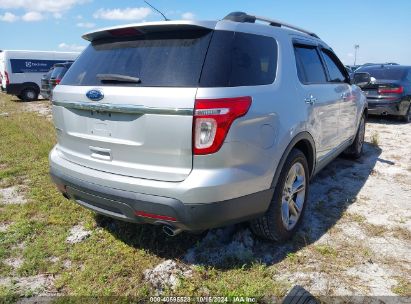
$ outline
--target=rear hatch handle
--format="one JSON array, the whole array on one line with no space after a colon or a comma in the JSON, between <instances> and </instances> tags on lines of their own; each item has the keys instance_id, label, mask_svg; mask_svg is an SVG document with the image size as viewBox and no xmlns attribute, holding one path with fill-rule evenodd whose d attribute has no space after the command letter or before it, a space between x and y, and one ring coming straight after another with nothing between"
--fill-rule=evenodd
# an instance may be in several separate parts
<instances>
[{"instance_id":1,"label":"rear hatch handle","mask_svg":"<svg viewBox=\"0 0 411 304\"><path fill-rule=\"evenodd\" d=\"M108 161L111 161L112 159L111 149L101 148L99 147L89 146L89 148L91 152L91 157L97 159Z\"/></svg>"}]
</instances>

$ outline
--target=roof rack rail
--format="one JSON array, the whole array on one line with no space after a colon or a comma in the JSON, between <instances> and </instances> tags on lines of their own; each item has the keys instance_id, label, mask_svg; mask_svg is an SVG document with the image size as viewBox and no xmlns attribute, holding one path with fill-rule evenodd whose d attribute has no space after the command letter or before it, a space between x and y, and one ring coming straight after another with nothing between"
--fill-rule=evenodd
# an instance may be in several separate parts
<instances>
[{"instance_id":1,"label":"roof rack rail","mask_svg":"<svg viewBox=\"0 0 411 304\"><path fill-rule=\"evenodd\" d=\"M313 37L320 38L314 33L306 30L299 27L294 26L277 20L271 19L265 17L257 16L250 15L244 12L232 12L222 19L225 20L229 20L237 22L246 23L244 22L251 23L255 23L256 20L265 22L269 23L270 26L282 27L286 27L295 30L309 35Z\"/></svg>"}]
</instances>

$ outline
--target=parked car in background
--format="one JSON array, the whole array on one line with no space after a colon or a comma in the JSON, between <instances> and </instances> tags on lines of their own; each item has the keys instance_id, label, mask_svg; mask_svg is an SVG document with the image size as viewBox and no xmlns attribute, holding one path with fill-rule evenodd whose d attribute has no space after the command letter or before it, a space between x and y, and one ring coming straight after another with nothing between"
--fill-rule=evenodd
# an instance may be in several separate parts
<instances>
[{"instance_id":1,"label":"parked car in background","mask_svg":"<svg viewBox=\"0 0 411 304\"><path fill-rule=\"evenodd\" d=\"M82 36L91 43L71 67L53 93L53 114L58 142L50 153L50 173L57 187L65 197L99 213L125 221L161 225L167 235L176 235L183 230L196 231L250 220L253 233L270 240L282 241L291 237L297 228L305 210L310 178L341 153L357 159L362 154L367 108L366 98L358 86L352 85L344 66L329 46L312 32L279 21L236 12L219 21L167 21L143 23L97 30Z\"/></svg>"},{"instance_id":2,"label":"parked car in background","mask_svg":"<svg viewBox=\"0 0 411 304\"><path fill-rule=\"evenodd\" d=\"M40 94L43 98L48 99L50 98L50 90L49 81L54 68L55 67L51 67L47 74L43 75L41 82Z\"/></svg>"},{"instance_id":3,"label":"parked car in background","mask_svg":"<svg viewBox=\"0 0 411 304\"><path fill-rule=\"evenodd\" d=\"M398 116L406 122L411 121L411 66L391 65L373 65L360 67L355 73L367 73L375 79L369 84L362 87L362 89L367 97L369 108L369 114L382 115L393 115Z\"/></svg>"},{"instance_id":4,"label":"parked car in background","mask_svg":"<svg viewBox=\"0 0 411 304\"><path fill-rule=\"evenodd\" d=\"M60 84L61 81L64 76L73 63L73 61L67 61L69 62L59 63L55 64L49 80L49 86L50 98L52 98L53 90L54 89L56 85Z\"/></svg>"},{"instance_id":5,"label":"parked car in background","mask_svg":"<svg viewBox=\"0 0 411 304\"><path fill-rule=\"evenodd\" d=\"M346 65L345 68L347 72L350 77L350 79L353 75L353 71L350 66Z\"/></svg>"},{"instance_id":6,"label":"parked car in background","mask_svg":"<svg viewBox=\"0 0 411 304\"><path fill-rule=\"evenodd\" d=\"M361 66L363 67L377 65L400 65L397 63L391 62L388 62L384 63L366 63Z\"/></svg>"},{"instance_id":7,"label":"parked car in background","mask_svg":"<svg viewBox=\"0 0 411 304\"><path fill-rule=\"evenodd\" d=\"M75 60L79 54L78 52L62 52L40 51L3 50L2 54L4 69L4 74L2 80L2 87L8 94L15 95L20 99L25 101L29 101L37 99L40 93L41 81L42 76L49 71L49 70L55 63L64 62L68 60Z\"/></svg>"},{"instance_id":8,"label":"parked car in background","mask_svg":"<svg viewBox=\"0 0 411 304\"><path fill-rule=\"evenodd\" d=\"M360 67L360 65L346 65L345 67L351 71L351 72L355 72L356 69Z\"/></svg>"}]
</instances>

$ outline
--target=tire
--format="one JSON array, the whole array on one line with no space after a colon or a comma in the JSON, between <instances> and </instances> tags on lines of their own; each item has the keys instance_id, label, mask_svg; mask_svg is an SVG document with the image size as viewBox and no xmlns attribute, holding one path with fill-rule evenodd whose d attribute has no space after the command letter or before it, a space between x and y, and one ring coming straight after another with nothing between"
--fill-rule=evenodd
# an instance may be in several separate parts
<instances>
[{"instance_id":1,"label":"tire","mask_svg":"<svg viewBox=\"0 0 411 304\"><path fill-rule=\"evenodd\" d=\"M25 101L33 101L38 99L38 92L33 88L25 88L18 97L22 100Z\"/></svg>"},{"instance_id":2,"label":"tire","mask_svg":"<svg viewBox=\"0 0 411 304\"><path fill-rule=\"evenodd\" d=\"M406 114L407 115L402 116L401 119L403 122L407 123L411 122L411 103L410 105Z\"/></svg>"},{"instance_id":3,"label":"tire","mask_svg":"<svg viewBox=\"0 0 411 304\"><path fill-rule=\"evenodd\" d=\"M281 242L288 240L293 235L301 221L304 213L309 187L309 172L307 159L303 153L297 149L293 149L288 156L282 169L268 210L263 216L250 222L250 226L252 230L256 235L269 240Z\"/></svg>"},{"instance_id":4,"label":"tire","mask_svg":"<svg viewBox=\"0 0 411 304\"><path fill-rule=\"evenodd\" d=\"M310 293L301 286L297 285L295 285L287 295L282 302L282 304L319 304L320 302Z\"/></svg>"},{"instance_id":5,"label":"tire","mask_svg":"<svg viewBox=\"0 0 411 304\"><path fill-rule=\"evenodd\" d=\"M354 159L358 159L362 155L364 142L365 130L365 115L363 114L361 118L354 142L343 152L344 155L350 158Z\"/></svg>"}]
</instances>

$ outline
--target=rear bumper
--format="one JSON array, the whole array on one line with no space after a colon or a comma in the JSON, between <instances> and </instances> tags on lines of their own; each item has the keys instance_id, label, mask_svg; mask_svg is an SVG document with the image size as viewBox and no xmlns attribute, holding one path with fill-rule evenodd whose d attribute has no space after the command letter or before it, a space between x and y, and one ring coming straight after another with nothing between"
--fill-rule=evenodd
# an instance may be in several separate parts
<instances>
[{"instance_id":1,"label":"rear bumper","mask_svg":"<svg viewBox=\"0 0 411 304\"><path fill-rule=\"evenodd\" d=\"M6 87L6 93L12 95L20 95L21 93L24 89L25 88L24 85L20 83L15 83L17 84L8 84Z\"/></svg>"},{"instance_id":2,"label":"rear bumper","mask_svg":"<svg viewBox=\"0 0 411 304\"><path fill-rule=\"evenodd\" d=\"M48 90L41 89L40 92L41 96L46 99L49 99L50 95L50 91Z\"/></svg>"},{"instance_id":3,"label":"rear bumper","mask_svg":"<svg viewBox=\"0 0 411 304\"><path fill-rule=\"evenodd\" d=\"M60 189L65 188L66 194L69 198L74 200L79 204L98 213L121 220L138 223L146 223L159 225L170 224L177 228L189 231L198 231L243 221L257 217L262 214L268 209L273 193L273 189L262 191L241 197L217 202L213 202L201 204L185 204L178 199L129 191L121 190L95 184L69 176L52 167L50 167L50 174L54 182ZM175 220L154 219L135 215L139 211L148 214L153 214L175 219Z\"/></svg>"},{"instance_id":4,"label":"rear bumper","mask_svg":"<svg viewBox=\"0 0 411 304\"><path fill-rule=\"evenodd\" d=\"M407 113L408 108L410 104L410 101L406 100L393 101L387 102L376 102L373 100L368 100L368 114L375 115L380 115L384 114L389 115L394 115L399 116L406 115Z\"/></svg>"}]
</instances>

